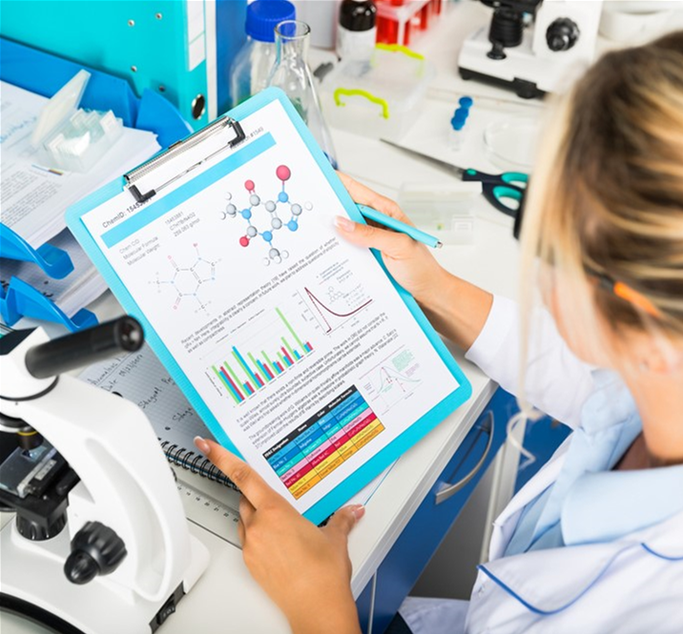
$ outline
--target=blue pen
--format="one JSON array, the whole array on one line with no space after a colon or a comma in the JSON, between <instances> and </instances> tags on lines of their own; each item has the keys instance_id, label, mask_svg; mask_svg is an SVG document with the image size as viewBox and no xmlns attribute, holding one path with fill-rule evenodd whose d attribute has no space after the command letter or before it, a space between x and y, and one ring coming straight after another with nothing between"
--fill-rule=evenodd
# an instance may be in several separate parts
<instances>
[{"instance_id":1,"label":"blue pen","mask_svg":"<svg viewBox=\"0 0 683 634\"><path fill-rule=\"evenodd\" d=\"M406 234L413 239L432 248L441 248L443 245L441 241L425 232L382 213L373 208L361 204L357 204L357 208L364 217L397 232Z\"/></svg>"}]
</instances>

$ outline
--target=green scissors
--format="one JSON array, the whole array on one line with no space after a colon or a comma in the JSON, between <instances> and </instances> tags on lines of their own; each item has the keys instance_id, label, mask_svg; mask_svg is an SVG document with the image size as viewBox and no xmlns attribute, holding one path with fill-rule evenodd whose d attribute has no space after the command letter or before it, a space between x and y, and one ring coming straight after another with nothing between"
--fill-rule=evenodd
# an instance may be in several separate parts
<instances>
[{"instance_id":1,"label":"green scissors","mask_svg":"<svg viewBox=\"0 0 683 634\"><path fill-rule=\"evenodd\" d=\"M407 148L386 140L382 139L383 142L412 155L417 156L443 168L465 181L482 182L482 192L487 201L498 210L507 215L515 218L522 205L529 179L529 175L521 172L506 172L499 174L490 174L470 168L462 168L420 152Z\"/></svg>"}]
</instances>

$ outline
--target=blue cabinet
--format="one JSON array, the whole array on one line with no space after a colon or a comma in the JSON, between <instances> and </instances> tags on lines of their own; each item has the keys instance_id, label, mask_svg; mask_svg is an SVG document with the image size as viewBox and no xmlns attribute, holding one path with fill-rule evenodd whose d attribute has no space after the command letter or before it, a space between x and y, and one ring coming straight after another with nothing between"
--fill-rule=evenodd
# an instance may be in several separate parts
<instances>
[{"instance_id":1,"label":"blue cabinet","mask_svg":"<svg viewBox=\"0 0 683 634\"><path fill-rule=\"evenodd\" d=\"M505 440L507 422L517 408L515 398L499 388L455 453L379 568L374 579L370 582L357 601L363 632L367 632L372 619L372 634L381 634L389 625L402 601L407 596L423 570L447 533L479 481Z\"/></svg>"},{"instance_id":2,"label":"blue cabinet","mask_svg":"<svg viewBox=\"0 0 683 634\"><path fill-rule=\"evenodd\" d=\"M361 630L364 634L368 633L372 617L374 596L374 584L375 580L373 577L356 601Z\"/></svg>"}]
</instances>

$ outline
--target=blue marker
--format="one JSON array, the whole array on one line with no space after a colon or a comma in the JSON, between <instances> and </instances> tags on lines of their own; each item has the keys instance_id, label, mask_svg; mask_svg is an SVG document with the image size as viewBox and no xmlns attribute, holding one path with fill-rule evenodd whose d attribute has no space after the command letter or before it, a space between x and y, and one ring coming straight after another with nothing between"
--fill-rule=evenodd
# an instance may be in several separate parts
<instances>
[{"instance_id":1,"label":"blue marker","mask_svg":"<svg viewBox=\"0 0 683 634\"><path fill-rule=\"evenodd\" d=\"M382 213L372 208L365 205L357 204L358 209L365 219L371 220L381 225L400 233L406 234L414 240L433 248L441 248L443 245L441 241L425 232Z\"/></svg>"}]
</instances>

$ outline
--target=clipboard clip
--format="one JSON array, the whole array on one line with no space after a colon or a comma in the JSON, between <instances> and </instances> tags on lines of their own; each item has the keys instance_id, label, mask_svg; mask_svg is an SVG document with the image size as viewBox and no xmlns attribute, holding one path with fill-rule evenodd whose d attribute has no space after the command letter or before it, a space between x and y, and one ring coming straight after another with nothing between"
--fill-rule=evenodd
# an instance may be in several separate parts
<instances>
[{"instance_id":1,"label":"clipboard clip","mask_svg":"<svg viewBox=\"0 0 683 634\"><path fill-rule=\"evenodd\" d=\"M159 154L124 175L126 186L138 203L146 202L163 189L179 178L198 167L206 161L227 148L232 148L244 140L246 136L239 122L225 114L207 126L184 139L173 144ZM205 156L169 179L142 192L138 186L139 181L158 168L202 143L208 138L224 131L229 127L235 132L235 136L225 145Z\"/></svg>"}]
</instances>

